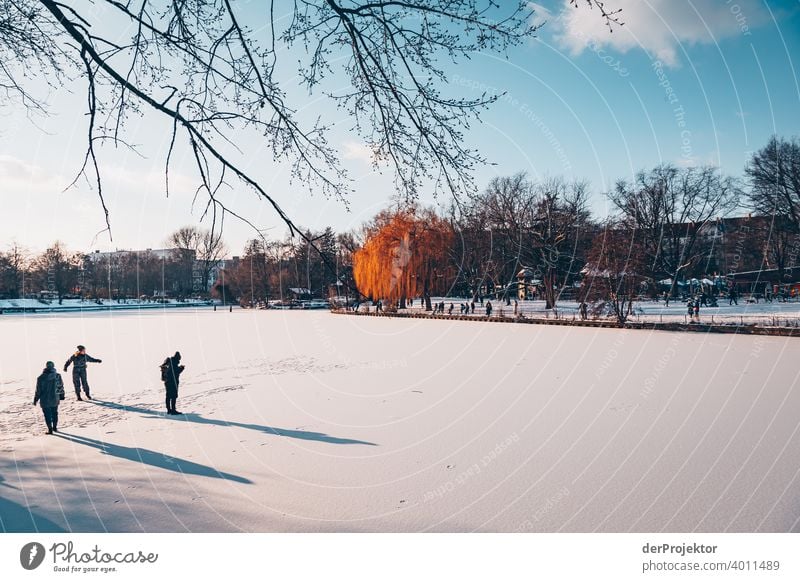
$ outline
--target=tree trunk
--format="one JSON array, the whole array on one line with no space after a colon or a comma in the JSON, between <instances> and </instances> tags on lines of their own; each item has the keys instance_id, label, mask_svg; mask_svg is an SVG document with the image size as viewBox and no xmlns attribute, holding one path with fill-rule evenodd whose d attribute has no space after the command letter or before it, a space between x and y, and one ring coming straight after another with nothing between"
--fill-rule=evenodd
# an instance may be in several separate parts
<instances>
[{"instance_id":1,"label":"tree trunk","mask_svg":"<svg viewBox=\"0 0 800 582\"><path fill-rule=\"evenodd\" d=\"M429 282L426 277L424 284L423 294L425 303L425 311L432 311L432 305L431 301L430 292Z\"/></svg>"},{"instance_id":2,"label":"tree trunk","mask_svg":"<svg viewBox=\"0 0 800 582\"><path fill-rule=\"evenodd\" d=\"M544 276L544 290L546 305L546 309L554 309L556 305L555 294L553 279L553 275L549 272Z\"/></svg>"}]
</instances>

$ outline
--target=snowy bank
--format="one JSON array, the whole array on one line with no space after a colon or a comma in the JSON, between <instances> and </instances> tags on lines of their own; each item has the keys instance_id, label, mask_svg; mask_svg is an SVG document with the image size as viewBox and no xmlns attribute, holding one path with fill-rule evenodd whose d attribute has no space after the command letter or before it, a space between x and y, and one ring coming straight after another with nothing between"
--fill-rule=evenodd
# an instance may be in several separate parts
<instances>
[{"instance_id":1,"label":"snowy bank","mask_svg":"<svg viewBox=\"0 0 800 582\"><path fill-rule=\"evenodd\" d=\"M150 301L130 299L120 300L104 300L94 301L74 299L64 299L61 303L55 301L32 299L0 299L0 314L7 313L45 313L84 312L141 309L155 309L210 306L215 302L208 300L172 300Z\"/></svg>"},{"instance_id":2,"label":"snowy bank","mask_svg":"<svg viewBox=\"0 0 800 582\"><path fill-rule=\"evenodd\" d=\"M633 329L649 331L664 331L764 335L800 337L800 322L776 318L767 319L760 323L747 323L743 317L715 324L713 319L707 319L708 323L698 322L686 323L669 319L665 322L642 320L633 317L621 325L615 318L606 317L582 320L573 316L569 317L539 317L521 314L511 317L505 315L467 314L441 314L429 313L417 310L377 311L336 309L331 312L338 315L368 316L379 317L441 319L477 322L567 326L578 327Z\"/></svg>"}]
</instances>

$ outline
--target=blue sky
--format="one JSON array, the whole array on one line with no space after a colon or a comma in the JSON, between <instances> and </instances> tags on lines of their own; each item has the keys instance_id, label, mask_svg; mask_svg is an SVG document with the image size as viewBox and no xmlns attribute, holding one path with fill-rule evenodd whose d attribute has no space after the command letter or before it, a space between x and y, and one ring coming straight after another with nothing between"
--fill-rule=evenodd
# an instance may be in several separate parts
<instances>
[{"instance_id":1,"label":"blue sky","mask_svg":"<svg viewBox=\"0 0 800 582\"><path fill-rule=\"evenodd\" d=\"M594 11L565 7L566 1L555 0L538 4L537 18L548 21L534 40L506 55L476 53L470 61L448 69L450 85L442 91L450 95L476 96L485 90L505 93L465 138L494 164L475 171L479 187L493 176L525 171L536 177L560 175L590 181L595 213L607 213L604 194L618 178L629 178L637 171L666 161L680 165L711 164L739 177L751 152L761 147L773 133L786 136L800 135L800 2L743 0L608 0L607 4L622 8L624 26L609 34ZM38 251L57 238L76 250L159 247L172 229L199 221L199 207L192 207L193 179L189 165L178 158L169 200L163 192L163 154L167 145L167 125L151 115L130 125L129 140L141 145L142 158L120 149L102 152L115 240L96 235L105 225L93 191L84 184L62 194L79 164L86 120L80 113L84 98L76 84L52 93L51 117L29 121L20 109L0 109L0 247L15 240ZM393 193L391 175L376 173L346 114L312 96L296 106L337 124L330 141L339 148L354 180L349 208L289 182L287 168L272 163L263 144L246 137L243 163L259 177L297 223L318 229L329 225L340 231L358 226L387 204ZM226 193L226 200L278 238L286 231L267 205L242 188ZM229 221L224 234L233 255L252 234L246 226ZM447 196L436 200L423 195L423 202L448 204Z\"/></svg>"}]
</instances>

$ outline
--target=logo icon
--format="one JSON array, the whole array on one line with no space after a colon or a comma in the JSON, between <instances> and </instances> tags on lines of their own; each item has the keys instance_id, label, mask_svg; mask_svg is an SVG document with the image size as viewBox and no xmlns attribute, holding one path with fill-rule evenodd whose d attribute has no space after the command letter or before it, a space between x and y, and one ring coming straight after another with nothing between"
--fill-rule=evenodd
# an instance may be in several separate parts
<instances>
[{"instance_id":1,"label":"logo icon","mask_svg":"<svg viewBox=\"0 0 800 582\"><path fill-rule=\"evenodd\" d=\"M33 570L39 567L45 559L45 549L43 545L37 542L31 542L24 545L20 552L20 562L23 568L27 570Z\"/></svg>"}]
</instances>

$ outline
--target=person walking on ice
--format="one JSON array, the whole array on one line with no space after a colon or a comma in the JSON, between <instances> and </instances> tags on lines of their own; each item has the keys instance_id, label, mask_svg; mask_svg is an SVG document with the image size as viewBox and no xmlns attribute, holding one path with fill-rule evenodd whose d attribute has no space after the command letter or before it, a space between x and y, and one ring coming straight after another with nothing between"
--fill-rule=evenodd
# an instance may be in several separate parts
<instances>
[{"instance_id":1,"label":"person walking on ice","mask_svg":"<svg viewBox=\"0 0 800 582\"><path fill-rule=\"evenodd\" d=\"M86 348L82 345L78 345L76 353L70 356L63 368L64 372L67 372L70 365L73 364L72 377L77 399L81 402L81 386L87 398L91 401L90 389L87 379L87 363L102 363L102 359L97 359L92 357L86 353Z\"/></svg>"},{"instance_id":2,"label":"person walking on ice","mask_svg":"<svg viewBox=\"0 0 800 582\"><path fill-rule=\"evenodd\" d=\"M58 374L52 361L48 361L41 375L37 378L36 389L33 404L39 403L42 409L47 427L47 434L52 434L58 430L58 408L60 401L64 399L65 395L63 382L60 374Z\"/></svg>"},{"instance_id":3,"label":"person walking on ice","mask_svg":"<svg viewBox=\"0 0 800 582\"><path fill-rule=\"evenodd\" d=\"M164 362L160 367L161 371L161 378L165 385L167 414L174 415L182 414L176 410L176 402L178 395L179 378L186 366L180 365L181 357L181 353L176 351L174 356L166 358Z\"/></svg>"}]
</instances>

